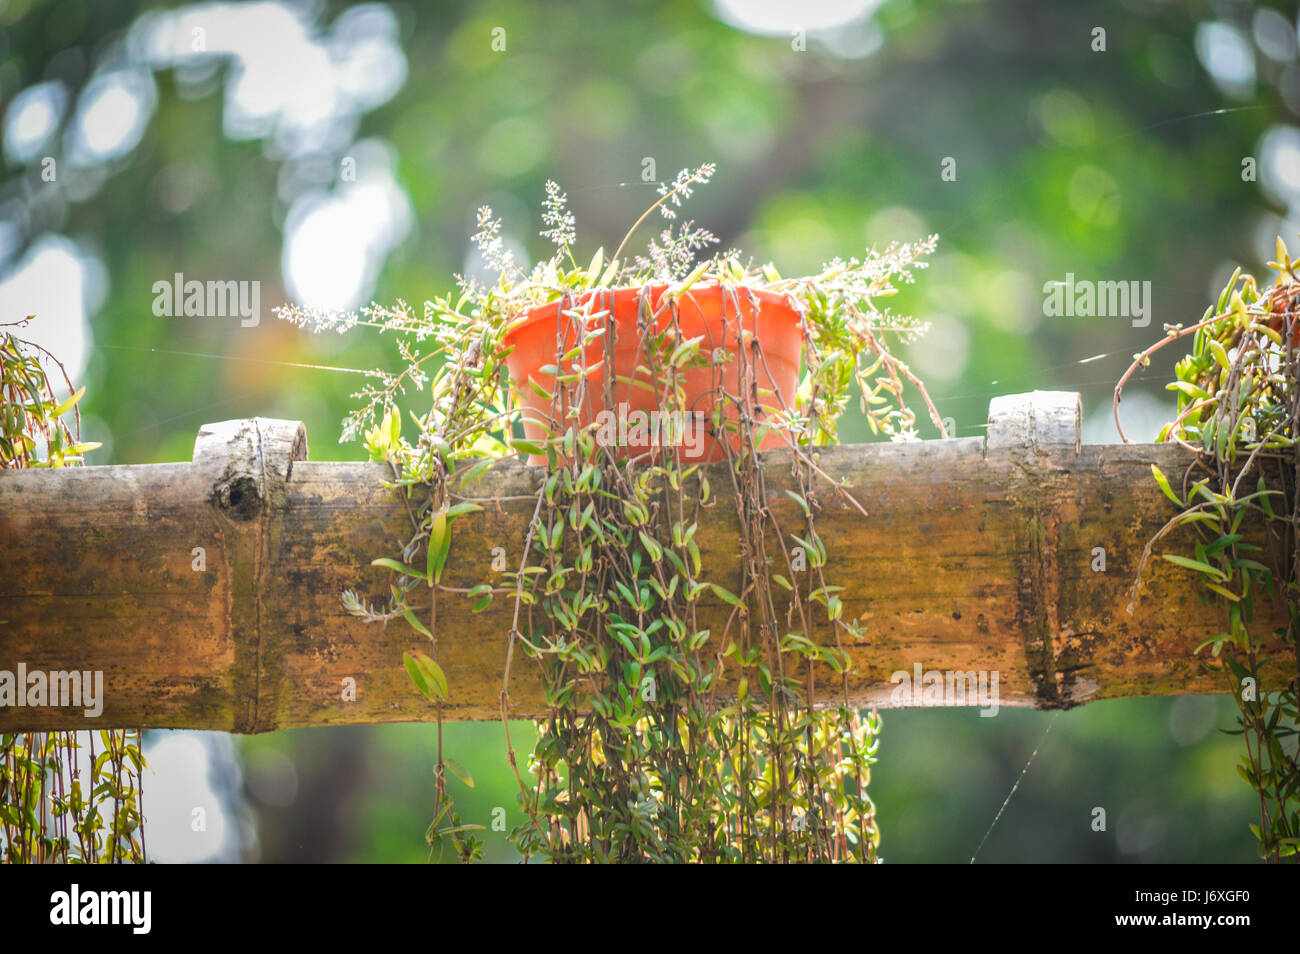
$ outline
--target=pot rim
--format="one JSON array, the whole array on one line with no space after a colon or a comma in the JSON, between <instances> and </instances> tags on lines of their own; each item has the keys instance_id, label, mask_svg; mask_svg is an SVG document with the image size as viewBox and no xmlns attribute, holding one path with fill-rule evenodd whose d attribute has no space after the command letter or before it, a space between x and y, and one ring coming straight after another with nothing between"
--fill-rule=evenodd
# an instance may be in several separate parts
<instances>
[{"instance_id":1,"label":"pot rim","mask_svg":"<svg viewBox=\"0 0 1300 954\"><path fill-rule=\"evenodd\" d=\"M527 327L548 316L562 299L558 298L551 301L528 308L507 323L503 336L503 342L509 345L509 339ZM581 303L602 292L612 295L629 292L648 293L652 301L660 301L665 291L673 287L671 283L653 283L637 286L600 286L582 291L575 299ZM792 303L788 293L739 284L726 286L738 292L747 291L760 301L786 308L798 315L799 311ZM693 296L698 293L706 294L720 292L724 286L716 282L695 284L683 293L684 296ZM655 315L662 309L656 309Z\"/></svg>"}]
</instances>

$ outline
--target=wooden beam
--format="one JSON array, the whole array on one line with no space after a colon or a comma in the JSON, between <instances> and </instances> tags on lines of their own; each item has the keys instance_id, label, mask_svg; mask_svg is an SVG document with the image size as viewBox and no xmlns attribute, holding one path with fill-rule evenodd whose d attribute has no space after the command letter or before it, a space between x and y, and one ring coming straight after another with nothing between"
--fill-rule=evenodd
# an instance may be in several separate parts
<instances>
[{"instance_id":1,"label":"wooden beam","mask_svg":"<svg viewBox=\"0 0 1300 954\"><path fill-rule=\"evenodd\" d=\"M0 706L0 730L175 726L249 733L299 726L429 720L434 711L408 684L401 652L426 646L406 625L370 626L344 613L339 594L347 587L383 600L388 576L369 561L395 550L409 533L405 510L380 464L310 462L301 423L256 419L203 427L192 463L0 472L0 670L103 672L103 712L97 719L71 708ZM996 671L1001 705L1067 707L1106 697L1222 692L1220 677L1204 672L1194 647L1221 627L1216 613L1202 605L1192 576L1156 558L1149 565L1135 613L1125 611L1143 545L1174 513L1151 479L1151 463L1179 479L1192 459L1173 445L1079 445L1079 395L1039 391L993 401L987 438L836 447L820 451L820 466L834 479L846 479L871 513L866 519L824 489L818 526L828 549L827 581L844 585L845 616L858 618L866 633L852 652L851 695L856 703L890 707L897 670ZM500 598L478 615L462 595L439 596L438 651L450 685L450 719L496 718L512 601ZM516 567L528 524L542 471L513 460L496 465L469 492L499 503L458 520L444 584L461 587L502 579L491 567L495 547ZM714 465L717 500L697 534L706 567L725 586L739 531L724 465ZM798 526L790 453L763 455L771 508L784 528ZM544 711L536 664L524 657L513 665L511 715L523 718ZM705 622L721 633L727 606L709 603ZM1282 607L1266 604L1263 624L1283 624ZM1188 543L1180 530L1164 541L1176 552ZM1097 547L1105 551L1105 570L1095 570ZM356 701L344 699L348 681L355 681Z\"/></svg>"}]
</instances>

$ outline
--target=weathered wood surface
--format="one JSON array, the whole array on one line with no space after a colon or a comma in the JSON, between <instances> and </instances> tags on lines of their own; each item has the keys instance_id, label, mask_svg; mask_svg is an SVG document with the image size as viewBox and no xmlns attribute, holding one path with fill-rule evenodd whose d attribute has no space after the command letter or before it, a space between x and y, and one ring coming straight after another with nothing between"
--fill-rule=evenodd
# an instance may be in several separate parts
<instances>
[{"instance_id":1,"label":"weathered wood surface","mask_svg":"<svg viewBox=\"0 0 1300 954\"><path fill-rule=\"evenodd\" d=\"M396 550L409 533L406 513L382 465L310 462L300 423L259 420L210 425L199 434L194 463L0 473L0 670L103 670L106 697L102 717L85 719L80 709L0 707L0 730L124 726L177 727L256 732L296 726L429 720L434 710L410 686L400 660L405 649L428 648L405 624L368 625L344 613L339 593L349 587L383 602L388 574L369 563ZM1149 564L1135 614L1125 612L1142 547L1174 512L1150 478L1152 462L1176 479L1191 460L1175 446L1078 445L1078 395L1037 392L993 402L988 438L835 447L821 452L820 465L831 477L847 479L871 513L866 519L825 491L818 525L829 552L826 580L844 585L845 616L859 619L866 635L852 646L851 696L857 703L890 706L896 670L996 670L1001 704L1064 707L1104 698L1223 691L1219 678L1203 672L1194 647L1218 628L1217 615L1201 604L1192 576L1156 558ZM439 596L438 652L450 686L451 719L497 718L512 601L498 597L487 612L472 615L465 596ZM470 493L504 502L458 519L444 584L459 588L502 579L489 569L496 546L517 566L533 502L506 499L535 493L542 471L511 460L494 467ZM739 582L718 571L737 550L738 532L729 481L721 470L711 481L718 498L697 537L712 578L726 586ZM783 527L799 526L788 451L764 455L771 508ZM511 683L511 714L522 718L543 710L536 664L517 653ZM720 633L728 606L714 603L704 617ZM1105 572L1093 570L1096 547L1105 548ZM1172 551L1187 545L1179 530L1165 541ZM356 682L356 701L343 700L348 679ZM1281 607L1266 607L1264 617L1281 623ZM193 569L201 546L207 569Z\"/></svg>"}]
</instances>

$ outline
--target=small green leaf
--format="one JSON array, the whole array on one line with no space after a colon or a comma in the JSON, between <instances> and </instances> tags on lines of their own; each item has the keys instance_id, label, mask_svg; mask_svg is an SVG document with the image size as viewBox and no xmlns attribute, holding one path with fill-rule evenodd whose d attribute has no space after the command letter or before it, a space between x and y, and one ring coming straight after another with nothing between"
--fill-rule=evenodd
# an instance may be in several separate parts
<instances>
[{"instance_id":1,"label":"small green leaf","mask_svg":"<svg viewBox=\"0 0 1300 954\"><path fill-rule=\"evenodd\" d=\"M639 531L639 535L640 539L652 561L657 563L662 559L663 553L663 548L659 543L643 531Z\"/></svg>"},{"instance_id":2,"label":"small green leaf","mask_svg":"<svg viewBox=\"0 0 1300 954\"><path fill-rule=\"evenodd\" d=\"M404 666L416 688L425 696L432 699L431 689L425 676L413 655L408 652L404 652L403 657Z\"/></svg>"},{"instance_id":3,"label":"small green leaf","mask_svg":"<svg viewBox=\"0 0 1300 954\"><path fill-rule=\"evenodd\" d=\"M1209 589L1223 596L1233 602L1239 602L1241 597L1225 588L1214 583L1207 583L1204 585Z\"/></svg>"},{"instance_id":4,"label":"small green leaf","mask_svg":"<svg viewBox=\"0 0 1300 954\"><path fill-rule=\"evenodd\" d=\"M462 824L439 830L439 835L452 835L467 831L482 830L486 830L484 825L479 824Z\"/></svg>"},{"instance_id":5,"label":"small green leaf","mask_svg":"<svg viewBox=\"0 0 1300 954\"><path fill-rule=\"evenodd\" d=\"M1165 386L1167 390L1178 390L1195 399L1204 400L1210 400L1213 396L1208 392L1189 381L1178 380L1169 383Z\"/></svg>"},{"instance_id":6,"label":"small green leaf","mask_svg":"<svg viewBox=\"0 0 1300 954\"><path fill-rule=\"evenodd\" d=\"M699 548L694 539L687 540L687 550L691 561L693 576L698 576L701 571L702 562Z\"/></svg>"},{"instance_id":7,"label":"small green leaf","mask_svg":"<svg viewBox=\"0 0 1300 954\"><path fill-rule=\"evenodd\" d=\"M712 583L708 583L709 587L714 593L719 598L730 604L738 607L742 605L741 601L738 597L722 586Z\"/></svg>"},{"instance_id":8,"label":"small green leaf","mask_svg":"<svg viewBox=\"0 0 1300 954\"><path fill-rule=\"evenodd\" d=\"M673 351L667 363L674 367L680 366L688 356L694 356L698 351L699 346L705 336L699 336L682 341Z\"/></svg>"},{"instance_id":9,"label":"small green leaf","mask_svg":"<svg viewBox=\"0 0 1300 954\"><path fill-rule=\"evenodd\" d=\"M423 580L427 580L427 575L412 567L407 566L396 560L389 558L379 558L371 561L371 566L380 566L411 577Z\"/></svg>"},{"instance_id":10,"label":"small green leaf","mask_svg":"<svg viewBox=\"0 0 1300 954\"><path fill-rule=\"evenodd\" d=\"M512 450L538 456L544 456L546 452L545 449L534 442L516 438L511 441L511 446Z\"/></svg>"},{"instance_id":11,"label":"small green leaf","mask_svg":"<svg viewBox=\"0 0 1300 954\"><path fill-rule=\"evenodd\" d=\"M449 521L466 513L479 512L483 510L482 506L476 503L470 502L462 502L449 507L446 512L447 518Z\"/></svg>"},{"instance_id":12,"label":"small green leaf","mask_svg":"<svg viewBox=\"0 0 1300 954\"><path fill-rule=\"evenodd\" d=\"M404 619L418 632L432 640L434 636L429 629L417 618L412 610L407 607L402 614Z\"/></svg>"},{"instance_id":13,"label":"small green leaf","mask_svg":"<svg viewBox=\"0 0 1300 954\"><path fill-rule=\"evenodd\" d=\"M1227 353L1222 344L1211 337L1208 342L1209 348L1216 362L1226 371L1231 370L1231 363Z\"/></svg>"},{"instance_id":14,"label":"small green leaf","mask_svg":"<svg viewBox=\"0 0 1300 954\"><path fill-rule=\"evenodd\" d=\"M1153 463L1151 467L1152 474L1163 493L1174 503L1180 507L1185 507L1184 502L1177 497L1172 490L1168 480L1161 470Z\"/></svg>"},{"instance_id":15,"label":"small green leaf","mask_svg":"<svg viewBox=\"0 0 1300 954\"><path fill-rule=\"evenodd\" d=\"M682 282L670 289L668 295L674 299L680 298L686 292L704 275L711 263L710 259L700 263Z\"/></svg>"},{"instance_id":16,"label":"small green leaf","mask_svg":"<svg viewBox=\"0 0 1300 954\"><path fill-rule=\"evenodd\" d=\"M426 654L417 652L404 652L403 661L408 673L422 693L432 700L445 699L447 695L447 682L439 664Z\"/></svg>"},{"instance_id":17,"label":"small green leaf","mask_svg":"<svg viewBox=\"0 0 1300 954\"><path fill-rule=\"evenodd\" d=\"M51 413L51 417L56 419L60 417L75 406L84 395L87 387L83 386L61 404L56 407Z\"/></svg>"},{"instance_id":18,"label":"small green leaf","mask_svg":"<svg viewBox=\"0 0 1300 954\"><path fill-rule=\"evenodd\" d=\"M427 549L427 579L433 583L439 582L448 556L451 542L451 535L449 531L448 510L440 510L432 519Z\"/></svg>"},{"instance_id":19,"label":"small green leaf","mask_svg":"<svg viewBox=\"0 0 1300 954\"><path fill-rule=\"evenodd\" d=\"M470 598L477 598L471 612L476 613L481 612L489 606L493 598L492 585L487 583L477 585L470 589L467 595Z\"/></svg>"},{"instance_id":20,"label":"small green leaf","mask_svg":"<svg viewBox=\"0 0 1300 954\"><path fill-rule=\"evenodd\" d=\"M1227 580L1226 574L1207 563L1195 560L1176 554L1162 554L1162 558L1171 563L1209 575L1219 581Z\"/></svg>"},{"instance_id":21,"label":"small green leaf","mask_svg":"<svg viewBox=\"0 0 1300 954\"><path fill-rule=\"evenodd\" d=\"M443 762L447 770L469 787L473 788L475 783L470 773L457 761L446 757ZM483 826L471 826L480 828Z\"/></svg>"},{"instance_id":22,"label":"small green leaf","mask_svg":"<svg viewBox=\"0 0 1300 954\"><path fill-rule=\"evenodd\" d=\"M388 419L389 437L391 445L395 447L399 445L401 436L401 419L400 414L396 408L390 408L388 415Z\"/></svg>"}]
</instances>

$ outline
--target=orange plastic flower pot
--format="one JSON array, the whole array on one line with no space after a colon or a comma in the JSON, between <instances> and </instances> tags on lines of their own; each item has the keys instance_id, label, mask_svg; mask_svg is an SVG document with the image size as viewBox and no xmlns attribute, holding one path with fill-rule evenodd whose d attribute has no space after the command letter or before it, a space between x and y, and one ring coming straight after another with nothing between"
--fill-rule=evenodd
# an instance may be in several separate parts
<instances>
[{"instance_id":1,"label":"orange plastic flower pot","mask_svg":"<svg viewBox=\"0 0 1300 954\"><path fill-rule=\"evenodd\" d=\"M1284 330L1289 316L1292 320L1291 345L1293 350L1300 349L1300 320L1297 316L1300 311L1300 287L1294 284L1288 285L1278 284L1270 291L1269 308L1270 316L1269 327L1285 338Z\"/></svg>"},{"instance_id":2,"label":"orange plastic flower pot","mask_svg":"<svg viewBox=\"0 0 1300 954\"><path fill-rule=\"evenodd\" d=\"M802 339L800 316L784 295L739 287L725 291L717 285L692 288L673 303L665 284L643 288L600 289L528 310L510 325L503 342L514 350L506 358L527 439L537 444L577 423L584 427L594 422L597 444L620 447L619 454L635 457L657 446L676 448L683 462L724 459L726 452L712 421L721 394L723 420L736 421L740 412L735 397L753 405L755 424L763 424L775 413L793 408L799 375ZM677 371L684 398L681 412L665 411L660 404L667 387L662 355L654 363L661 371L651 375L652 350L645 339L669 330L675 320L681 342L701 336L700 353L710 359L708 366L688 366ZM759 449L783 446L783 436L775 426L764 433ZM580 347L585 334L600 327L606 330L566 361L562 357ZM561 375L578 375L557 392L557 367ZM734 453L740 446L740 434L725 432ZM612 360L614 380L607 382L605 362ZM545 465L546 457L531 454L530 463ZM557 396L556 402L537 391ZM757 383L757 403L751 400Z\"/></svg>"}]
</instances>

